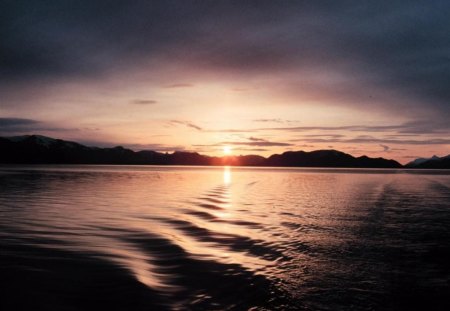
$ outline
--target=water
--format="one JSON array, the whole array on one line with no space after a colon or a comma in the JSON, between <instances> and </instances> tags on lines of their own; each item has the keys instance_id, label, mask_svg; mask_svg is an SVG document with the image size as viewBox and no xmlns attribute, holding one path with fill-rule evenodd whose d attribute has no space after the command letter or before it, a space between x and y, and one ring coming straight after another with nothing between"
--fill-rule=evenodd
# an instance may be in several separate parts
<instances>
[{"instance_id":1,"label":"water","mask_svg":"<svg viewBox=\"0 0 450 311\"><path fill-rule=\"evenodd\" d=\"M433 171L321 169L219 168L188 167L117 166L0 166L0 310L301 310L450 310L450 172Z\"/></svg>"}]
</instances>

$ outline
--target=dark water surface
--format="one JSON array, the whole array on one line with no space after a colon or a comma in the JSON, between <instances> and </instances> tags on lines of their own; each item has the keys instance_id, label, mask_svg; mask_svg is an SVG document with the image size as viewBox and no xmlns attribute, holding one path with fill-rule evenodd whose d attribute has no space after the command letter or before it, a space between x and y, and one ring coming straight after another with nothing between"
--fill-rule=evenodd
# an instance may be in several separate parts
<instances>
[{"instance_id":1,"label":"dark water surface","mask_svg":"<svg viewBox=\"0 0 450 311\"><path fill-rule=\"evenodd\" d=\"M309 169L230 168L126 166L0 166L0 310L291 310L450 310L450 174L440 171Z\"/></svg>"}]
</instances>

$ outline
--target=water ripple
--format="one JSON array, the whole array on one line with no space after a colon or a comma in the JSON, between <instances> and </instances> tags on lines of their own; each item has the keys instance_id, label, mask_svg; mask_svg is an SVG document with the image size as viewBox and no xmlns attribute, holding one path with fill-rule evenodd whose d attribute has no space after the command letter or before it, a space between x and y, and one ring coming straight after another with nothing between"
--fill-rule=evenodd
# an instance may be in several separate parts
<instances>
[{"instance_id":1,"label":"water ripple","mask_svg":"<svg viewBox=\"0 0 450 311\"><path fill-rule=\"evenodd\" d=\"M0 268L2 295L0 310L324 310L404 310L412 308L450 310L448 295L450 280L450 175L442 173L400 174L389 171L327 170L223 168L184 168L109 166L39 166L0 168Z\"/></svg>"}]
</instances>

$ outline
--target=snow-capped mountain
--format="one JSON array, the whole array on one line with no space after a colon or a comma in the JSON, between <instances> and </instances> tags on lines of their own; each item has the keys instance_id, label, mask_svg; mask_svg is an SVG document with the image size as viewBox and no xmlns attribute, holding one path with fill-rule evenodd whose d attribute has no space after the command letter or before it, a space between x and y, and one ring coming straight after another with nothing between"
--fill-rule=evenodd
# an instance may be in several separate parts
<instances>
[{"instance_id":1,"label":"snow-capped mountain","mask_svg":"<svg viewBox=\"0 0 450 311\"><path fill-rule=\"evenodd\" d=\"M406 164L406 167L413 168L450 168L450 155L445 156L443 157L439 157L435 155L434 155L430 158L418 158Z\"/></svg>"}]
</instances>

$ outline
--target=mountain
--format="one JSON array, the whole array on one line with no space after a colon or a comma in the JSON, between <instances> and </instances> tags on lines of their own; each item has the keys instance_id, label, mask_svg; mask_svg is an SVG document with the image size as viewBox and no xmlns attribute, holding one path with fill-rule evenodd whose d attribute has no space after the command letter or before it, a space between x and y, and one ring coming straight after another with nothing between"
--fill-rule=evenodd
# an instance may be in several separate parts
<instances>
[{"instance_id":1,"label":"mountain","mask_svg":"<svg viewBox=\"0 0 450 311\"><path fill-rule=\"evenodd\" d=\"M415 167L430 160L436 160L440 158L435 155L434 155L430 158L418 158L406 164L405 166L410 167Z\"/></svg>"},{"instance_id":2,"label":"mountain","mask_svg":"<svg viewBox=\"0 0 450 311\"><path fill-rule=\"evenodd\" d=\"M335 150L321 150L309 152L299 151L292 151L273 155L268 158L256 155L214 157L202 155L194 152L186 152L162 153L154 151L140 151L136 152L119 146L112 148L89 147L78 143L36 135L29 135L5 138L0 138L0 163L54 164L142 164L165 165L217 165L262 166L315 167L337 167L398 168L403 167L397 161L380 158L370 158L366 156L357 157Z\"/></svg>"},{"instance_id":3,"label":"mountain","mask_svg":"<svg viewBox=\"0 0 450 311\"><path fill-rule=\"evenodd\" d=\"M433 157L429 158L419 158L412 161L405 165L405 167L412 168L420 168L439 169L450 169L450 155L445 156L443 157L439 157L435 155Z\"/></svg>"},{"instance_id":4,"label":"mountain","mask_svg":"<svg viewBox=\"0 0 450 311\"><path fill-rule=\"evenodd\" d=\"M351 167L390 168L399 168L403 166L394 160L388 160L381 158L370 158L366 156L358 157L357 158L342 152L334 150L319 150L317 151L308 152L302 151L292 151L286 152L280 155L276 154L269 157L265 163L265 165L270 166L314 167Z\"/></svg>"}]
</instances>

